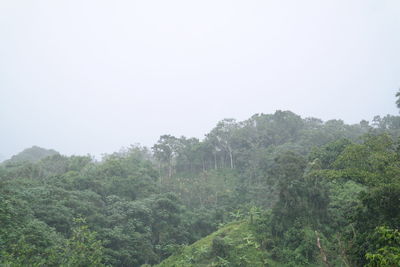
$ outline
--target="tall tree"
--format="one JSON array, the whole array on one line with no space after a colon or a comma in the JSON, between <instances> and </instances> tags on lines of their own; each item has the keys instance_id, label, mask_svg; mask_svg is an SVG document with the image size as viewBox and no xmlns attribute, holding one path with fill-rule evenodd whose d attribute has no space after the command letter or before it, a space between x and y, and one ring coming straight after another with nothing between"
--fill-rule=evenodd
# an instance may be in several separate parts
<instances>
[{"instance_id":1,"label":"tall tree","mask_svg":"<svg viewBox=\"0 0 400 267\"><path fill-rule=\"evenodd\" d=\"M162 168L161 166L162 164L167 165L168 175L170 179L173 173L174 161L177 155L177 153L179 149L179 140L175 137L171 135L162 135L156 144L152 147L155 157L159 160L160 164L160 173Z\"/></svg>"},{"instance_id":2,"label":"tall tree","mask_svg":"<svg viewBox=\"0 0 400 267\"><path fill-rule=\"evenodd\" d=\"M400 88L399 90L396 94L397 99L396 102L397 107L400 109Z\"/></svg>"}]
</instances>

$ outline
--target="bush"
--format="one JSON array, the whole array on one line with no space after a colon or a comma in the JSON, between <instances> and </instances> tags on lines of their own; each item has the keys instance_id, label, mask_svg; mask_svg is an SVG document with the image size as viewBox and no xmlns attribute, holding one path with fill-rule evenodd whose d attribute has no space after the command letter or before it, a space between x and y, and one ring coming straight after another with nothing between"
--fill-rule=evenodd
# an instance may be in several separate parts
<instances>
[{"instance_id":1,"label":"bush","mask_svg":"<svg viewBox=\"0 0 400 267\"><path fill-rule=\"evenodd\" d=\"M229 243L222 237L218 236L214 238L212 242L212 253L215 257L216 256L223 258L226 258L229 254L231 247Z\"/></svg>"}]
</instances>

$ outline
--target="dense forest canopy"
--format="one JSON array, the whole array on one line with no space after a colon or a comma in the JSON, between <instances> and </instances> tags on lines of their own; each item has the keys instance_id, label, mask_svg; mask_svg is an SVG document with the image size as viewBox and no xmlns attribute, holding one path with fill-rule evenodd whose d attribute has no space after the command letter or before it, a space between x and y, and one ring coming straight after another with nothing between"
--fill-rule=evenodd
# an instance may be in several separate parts
<instances>
[{"instance_id":1,"label":"dense forest canopy","mask_svg":"<svg viewBox=\"0 0 400 267\"><path fill-rule=\"evenodd\" d=\"M161 264L161 266L313 266L400 266L400 117L389 115L351 125L339 120L322 121L316 118L302 118L291 111L277 111L273 114L256 114L244 121L222 119L202 140L182 136L162 135L153 147L130 146L112 154L105 155L99 162L90 156L65 156L55 151L36 147L25 150L0 164L0 264L6 266L137 266ZM202 242L210 246L190 245L214 232Z\"/></svg>"}]
</instances>

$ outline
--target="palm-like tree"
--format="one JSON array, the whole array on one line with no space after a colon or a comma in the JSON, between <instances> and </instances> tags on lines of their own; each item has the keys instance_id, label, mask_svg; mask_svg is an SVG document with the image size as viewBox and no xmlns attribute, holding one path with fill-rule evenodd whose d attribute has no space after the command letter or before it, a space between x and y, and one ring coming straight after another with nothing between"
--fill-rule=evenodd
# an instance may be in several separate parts
<instances>
[{"instance_id":1,"label":"palm-like tree","mask_svg":"<svg viewBox=\"0 0 400 267\"><path fill-rule=\"evenodd\" d=\"M396 94L397 99L396 102L397 107L400 109L400 88L399 90Z\"/></svg>"}]
</instances>

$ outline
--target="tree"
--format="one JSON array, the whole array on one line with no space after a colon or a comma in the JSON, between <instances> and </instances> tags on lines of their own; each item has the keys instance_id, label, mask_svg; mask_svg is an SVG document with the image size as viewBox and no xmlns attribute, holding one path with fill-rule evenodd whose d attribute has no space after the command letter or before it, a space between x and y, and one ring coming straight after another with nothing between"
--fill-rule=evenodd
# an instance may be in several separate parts
<instances>
[{"instance_id":1,"label":"tree","mask_svg":"<svg viewBox=\"0 0 400 267\"><path fill-rule=\"evenodd\" d=\"M162 164L167 165L168 173L168 178L172 178L173 170L175 163L174 161L177 155L179 148L179 139L171 135L161 135L157 143L152 148L153 151L156 158L159 162L160 166L159 165L160 173L161 175L161 169Z\"/></svg>"},{"instance_id":2,"label":"tree","mask_svg":"<svg viewBox=\"0 0 400 267\"><path fill-rule=\"evenodd\" d=\"M229 165L232 170L234 168L233 147L233 136L237 128L238 130L238 125L234 119L224 119L218 123L216 127L207 135L207 139L214 145L215 161L215 166L217 166L216 161L216 156L217 152L222 151L224 154L221 161L224 163L225 154L227 154L229 158Z\"/></svg>"},{"instance_id":3,"label":"tree","mask_svg":"<svg viewBox=\"0 0 400 267\"><path fill-rule=\"evenodd\" d=\"M74 225L71 238L67 240L65 244L61 248L60 253L55 252L54 259L58 266L70 266L85 267L104 266L103 261L104 253L104 248L101 241L96 239L96 233L89 230L88 226L86 225L86 221L82 218L75 218L74 221Z\"/></svg>"},{"instance_id":4,"label":"tree","mask_svg":"<svg viewBox=\"0 0 400 267\"><path fill-rule=\"evenodd\" d=\"M396 104L399 109L400 109L400 88L399 90L396 94L395 96L397 97Z\"/></svg>"},{"instance_id":5,"label":"tree","mask_svg":"<svg viewBox=\"0 0 400 267\"><path fill-rule=\"evenodd\" d=\"M374 247L374 251L366 254L366 258L368 262L367 267L389 267L400 266L400 234L399 230L395 229L391 229L385 226L380 226L382 227L377 227L370 241L372 241Z\"/></svg>"}]
</instances>

